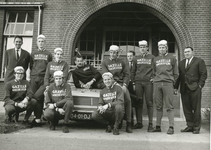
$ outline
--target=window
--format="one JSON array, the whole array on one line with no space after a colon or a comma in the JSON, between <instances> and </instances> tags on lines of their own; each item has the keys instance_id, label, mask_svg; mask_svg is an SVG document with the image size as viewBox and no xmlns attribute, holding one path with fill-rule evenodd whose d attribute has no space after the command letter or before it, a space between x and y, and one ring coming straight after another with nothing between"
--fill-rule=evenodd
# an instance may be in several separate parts
<instances>
[{"instance_id":1,"label":"window","mask_svg":"<svg viewBox=\"0 0 211 150\"><path fill-rule=\"evenodd\" d=\"M30 53L31 53L32 45L33 30L34 22L34 11L9 11L7 12L6 13L6 19L4 31L4 41L2 65L1 75L0 79L4 78L4 71L5 73L4 63L5 51L11 48L14 48L14 37L17 35L19 35L23 37L23 43L22 48Z\"/></svg>"}]
</instances>

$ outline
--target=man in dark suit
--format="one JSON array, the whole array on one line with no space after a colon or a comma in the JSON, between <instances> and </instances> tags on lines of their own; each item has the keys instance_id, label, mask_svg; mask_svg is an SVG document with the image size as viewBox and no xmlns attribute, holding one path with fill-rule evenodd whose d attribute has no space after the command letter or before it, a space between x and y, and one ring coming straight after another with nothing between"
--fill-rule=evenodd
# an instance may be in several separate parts
<instances>
[{"instance_id":1,"label":"man in dark suit","mask_svg":"<svg viewBox=\"0 0 211 150\"><path fill-rule=\"evenodd\" d=\"M13 80L15 78L14 73L14 68L17 66L21 66L26 70L28 69L30 61L30 55L27 51L22 49L21 47L23 43L23 40L21 36L16 36L14 39L15 48L10 49L6 51L5 56L5 65L6 71L4 83L8 83L6 82ZM24 79L26 79L26 73L24 73Z\"/></svg>"},{"instance_id":2,"label":"man in dark suit","mask_svg":"<svg viewBox=\"0 0 211 150\"><path fill-rule=\"evenodd\" d=\"M181 132L193 132L193 134L199 134L201 125L201 104L202 88L204 87L206 78L207 78L207 71L205 63L202 59L195 57L194 56L193 48L191 47L186 47L184 50L184 54L185 58L179 64L179 77L175 85L175 91L177 94L177 90L180 84L180 89L183 107L183 109L187 124L186 128L181 130Z\"/></svg>"}]
</instances>

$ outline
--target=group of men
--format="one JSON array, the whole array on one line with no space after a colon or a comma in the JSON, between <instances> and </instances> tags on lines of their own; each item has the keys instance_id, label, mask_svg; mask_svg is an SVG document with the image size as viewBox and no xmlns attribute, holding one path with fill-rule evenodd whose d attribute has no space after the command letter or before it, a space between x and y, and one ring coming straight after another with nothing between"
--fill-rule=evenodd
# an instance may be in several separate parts
<instances>
[{"instance_id":1,"label":"group of men","mask_svg":"<svg viewBox=\"0 0 211 150\"><path fill-rule=\"evenodd\" d=\"M97 110L92 113L92 119L98 122L106 124L106 132L113 132L114 135L119 135L119 129L124 118L127 123L125 132L132 133L132 129L141 129L143 126L142 120L143 104L145 98L147 110L149 121L148 128L148 132L161 132L161 121L163 114L163 104L165 101L169 122L169 128L166 134L174 134L173 94L177 92L178 87L180 86L183 108L187 123L187 127L180 132L192 132L196 134L200 132L201 120L201 90L205 83L207 76L207 72L205 64L203 60L194 56L193 48L189 47L185 48L184 53L186 59L182 60L179 64L179 69L178 69L176 57L168 53L168 45L166 40L162 40L158 42L159 56L155 57L149 53L147 40L139 41L140 51L141 55L135 57L135 53L131 51L127 53L128 63L119 58L120 52L120 48L116 45L111 45L109 49L110 56L102 62L102 72L97 71L93 66L84 63L82 55L76 55L75 60L76 68L71 71L75 87L88 89L93 88L102 89L100 93L99 104ZM20 37L14 37L15 49L6 51L6 67L7 71L5 77L5 88L6 92L4 108L5 107L6 122L11 122L14 115L17 122L20 111L28 110L22 123L29 124L28 119L33 111L36 116L30 124L32 126L40 126L42 114L49 123L50 130L54 130L60 119L64 118L64 124L62 129L64 133L70 132L67 125L73 109L73 102L70 85L66 83L69 69L68 65L65 61L61 60L64 51L60 48L54 49L54 60L52 60L52 56L50 52L45 49L45 36L40 34L37 38L37 45L38 49L31 54L20 48L24 40ZM157 111L156 122L156 126L153 128L153 101L155 102ZM29 66L30 70L30 83L25 80L26 76L25 72ZM132 107L135 107L137 122L134 126ZM43 112L44 103L46 106Z\"/></svg>"}]
</instances>

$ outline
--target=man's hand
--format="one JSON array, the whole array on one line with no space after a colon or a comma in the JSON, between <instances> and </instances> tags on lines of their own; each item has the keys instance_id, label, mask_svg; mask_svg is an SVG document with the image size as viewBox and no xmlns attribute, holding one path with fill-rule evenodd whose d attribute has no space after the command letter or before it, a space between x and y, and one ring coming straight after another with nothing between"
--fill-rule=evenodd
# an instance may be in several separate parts
<instances>
[{"instance_id":1,"label":"man's hand","mask_svg":"<svg viewBox=\"0 0 211 150\"><path fill-rule=\"evenodd\" d=\"M133 88L134 92L135 91L135 87L136 88L134 83Z\"/></svg>"},{"instance_id":2,"label":"man's hand","mask_svg":"<svg viewBox=\"0 0 211 150\"><path fill-rule=\"evenodd\" d=\"M21 103L17 103L17 107L22 108L23 108L25 107L24 103L20 102Z\"/></svg>"},{"instance_id":3,"label":"man's hand","mask_svg":"<svg viewBox=\"0 0 211 150\"><path fill-rule=\"evenodd\" d=\"M89 89L91 88L91 85L95 82L92 80L88 82L84 85L84 88Z\"/></svg>"},{"instance_id":4,"label":"man's hand","mask_svg":"<svg viewBox=\"0 0 211 150\"><path fill-rule=\"evenodd\" d=\"M24 98L24 100L20 102L23 103L25 108L28 106L28 98Z\"/></svg>"},{"instance_id":5,"label":"man's hand","mask_svg":"<svg viewBox=\"0 0 211 150\"><path fill-rule=\"evenodd\" d=\"M154 80L153 78L149 80L151 81L149 82L152 82L153 84Z\"/></svg>"},{"instance_id":6,"label":"man's hand","mask_svg":"<svg viewBox=\"0 0 211 150\"><path fill-rule=\"evenodd\" d=\"M178 90L176 89L174 89L174 95L177 95L178 94Z\"/></svg>"},{"instance_id":7,"label":"man's hand","mask_svg":"<svg viewBox=\"0 0 211 150\"><path fill-rule=\"evenodd\" d=\"M106 108L105 110L103 106L99 106L98 109L99 113L102 114L106 111Z\"/></svg>"},{"instance_id":8,"label":"man's hand","mask_svg":"<svg viewBox=\"0 0 211 150\"><path fill-rule=\"evenodd\" d=\"M61 108L60 109L59 107L57 111L62 115L64 115L65 111Z\"/></svg>"},{"instance_id":9,"label":"man's hand","mask_svg":"<svg viewBox=\"0 0 211 150\"><path fill-rule=\"evenodd\" d=\"M50 104L47 106L51 109L54 109L54 104Z\"/></svg>"}]
</instances>

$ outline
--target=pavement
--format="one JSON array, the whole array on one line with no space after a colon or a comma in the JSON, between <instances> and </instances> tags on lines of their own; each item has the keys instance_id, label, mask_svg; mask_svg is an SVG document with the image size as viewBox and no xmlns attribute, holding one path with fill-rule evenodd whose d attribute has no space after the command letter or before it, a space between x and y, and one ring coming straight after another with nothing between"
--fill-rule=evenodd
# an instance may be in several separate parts
<instances>
[{"instance_id":1,"label":"pavement","mask_svg":"<svg viewBox=\"0 0 211 150\"><path fill-rule=\"evenodd\" d=\"M51 149L59 149L57 148L65 149L67 145L65 142L71 141L70 147L73 149L113 149L129 150L136 149L142 149L146 150L155 149L162 150L166 149L168 150L172 149L189 150L200 150L198 149L209 150L210 148L210 124L203 125L199 134L186 133L182 133L179 131L187 126L183 118L175 118L175 125L174 127L175 133L171 135L166 134L168 127L168 119L165 117L163 118L161 127L162 133L147 133L147 119L148 118L144 117L143 128L134 130L131 134L125 132L125 128L126 122L123 123L123 127L120 131L120 135L116 136L111 133L105 133L105 127L94 122L86 121L70 121L69 128L71 133L62 133L62 128L61 124L57 127L55 131L49 131L47 123L42 127L29 129L20 130L20 131L8 134L0 134L0 142L1 144L0 149L15 149L17 150L25 148L26 150L37 149L38 145L39 149L45 148L46 150ZM0 113L4 113L3 104L4 103L0 102ZM154 125L155 123L155 117L154 119ZM35 145L35 147L31 145Z\"/></svg>"}]
</instances>

